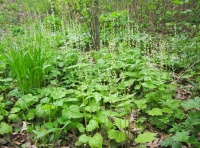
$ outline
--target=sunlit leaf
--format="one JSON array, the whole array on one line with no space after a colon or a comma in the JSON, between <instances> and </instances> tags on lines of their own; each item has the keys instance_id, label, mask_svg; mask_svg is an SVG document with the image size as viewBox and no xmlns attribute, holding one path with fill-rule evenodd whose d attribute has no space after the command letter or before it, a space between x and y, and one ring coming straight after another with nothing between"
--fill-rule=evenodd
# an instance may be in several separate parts
<instances>
[{"instance_id":1,"label":"sunlit leaf","mask_svg":"<svg viewBox=\"0 0 200 148\"><path fill-rule=\"evenodd\" d=\"M88 143L89 139L89 137L85 134L84 134L80 136L78 140L79 141L82 143Z\"/></svg>"},{"instance_id":2,"label":"sunlit leaf","mask_svg":"<svg viewBox=\"0 0 200 148\"><path fill-rule=\"evenodd\" d=\"M43 137L50 133L59 131L61 129L59 128L51 128L51 129L40 131L33 130L33 133L35 133L38 139L39 138Z\"/></svg>"},{"instance_id":3,"label":"sunlit leaf","mask_svg":"<svg viewBox=\"0 0 200 148\"><path fill-rule=\"evenodd\" d=\"M128 127L129 125L129 120L117 118L115 116L114 121L115 125L120 129L123 129Z\"/></svg>"},{"instance_id":4,"label":"sunlit leaf","mask_svg":"<svg viewBox=\"0 0 200 148\"><path fill-rule=\"evenodd\" d=\"M90 123L86 126L86 131L92 131L96 129L97 128L99 128L98 122L96 120L92 119L88 122Z\"/></svg>"},{"instance_id":5,"label":"sunlit leaf","mask_svg":"<svg viewBox=\"0 0 200 148\"><path fill-rule=\"evenodd\" d=\"M169 108L165 108L167 107L163 108L162 107L162 112L167 113L173 113L173 110Z\"/></svg>"},{"instance_id":6,"label":"sunlit leaf","mask_svg":"<svg viewBox=\"0 0 200 148\"><path fill-rule=\"evenodd\" d=\"M148 113L148 114L152 116L156 116L163 115L162 112L163 111L159 108L154 108L146 113Z\"/></svg>"},{"instance_id":7,"label":"sunlit leaf","mask_svg":"<svg viewBox=\"0 0 200 148\"><path fill-rule=\"evenodd\" d=\"M85 128L83 124L81 123L73 123L73 124L79 131L80 132L84 132L85 130Z\"/></svg>"},{"instance_id":8,"label":"sunlit leaf","mask_svg":"<svg viewBox=\"0 0 200 148\"><path fill-rule=\"evenodd\" d=\"M150 142L156 139L155 136L158 134L149 132L143 132L145 133L139 135L137 136L139 137L135 138L135 142L139 143L143 143Z\"/></svg>"},{"instance_id":9,"label":"sunlit leaf","mask_svg":"<svg viewBox=\"0 0 200 148\"><path fill-rule=\"evenodd\" d=\"M200 106L200 97L196 97L193 99L191 99L187 101L182 102L181 105L183 107L187 109L190 109L195 108Z\"/></svg>"},{"instance_id":10,"label":"sunlit leaf","mask_svg":"<svg viewBox=\"0 0 200 148\"><path fill-rule=\"evenodd\" d=\"M96 133L94 136L89 138L89 144L91 148L102 148L103 140L103 138L100 133Z\"/></svg>"},{"instance_id":11,"label":"sunlit leaf","mask_svg":"<svg viewBox=\"0 0 200 148\"><path fill-rule=\"evenodd\" d=\"M93 101L90 101L89 105L85 107L85 110L91 113L91 112L95 112L99 110L100 108L100 106L98 102L97 104L95 100L91 100Z\"/></svg>"},{"instance_id":12,"label":"sunlit leaf","mask_svg":"<svg viewBox=\"0 0 200 148\"><path fill-rule=\"evenodd\" d=\"M137 106L139 109L145 109L147 105L146 106L147 101L145 100L135 100L134 102Z\"/></svg>"},{"instance_id":13,"label":"sunlit leaf","mask_svg":"<svg viewBox=\"0 0 200 148\"><path fill-rule=\"evenodd\" d=\"M0 135L3 135L8 133L12 133L12 126L11 126L8 124L4 122L1 122L0 127Z\"/></svg>"},{"instance_id":14,"label":"sunlit leaf","mask_svg":"<svg viewBox=\"0 0 200 148\"><path fill-rule=\"evenodd\" d=\"M124 132L119 131L112 129L108 131L108 136L110 139L114 139L115 140L119 143L125 141L126 139L126 133Z\"/></svg>"},{"instance_id":15,"label":"sunlit leaf","mask_svg":"<svg viewBox=\"0 0 200 148\"><path fill-rule=\"evenodd\" d=\"M97 104L101 99L101 94L96 92L95 92L93 94L96 101Z\"/></svg>"},{"instance_id":16,"label":"sunlit leaf","mask_svg":"<svg viewBox=\"0 0 200 148\"><path fill-rule=\"evenodd\" d=\"M26 109L30 106L37 102L38 102L38 96L33 96L32 94L29 94L22 96L20 99L19 98L15 104L15 107L18 107L22 109Z\"/></svg>"},{"instance_id":17,"label":"sunlit leaf","mask_svg":"<svg viewBox=\"0 0 200 148\"><path fill-rule=\"evenodd\" d=\"M50 93L53 99L60 99L64 97L67 93L66 91L65 93L65 89L60 87L56 87L58 88L54 88Z\"/></svg>"},{"instance_id":18,"label":"sunlit leaf","mask_svg":"<svg viewBox=\"0 0 200 148\"><path fill-rule=\"evenodd\" d=\"M72 105L70 106L66 109L63 109L62 111L62 115L67 118L69 119L74 118L79 118L83 117L83 115L80 111L79 108L80 107L76 105Z\"/></svg>"},{"instance_id":19,"label":"sunlit leaf","mask_svg":"<svg viewBox=\"0 0 200 148\"><path fill-rule=\"evenodd\" d=\"M184 131L180 132L176 132L176 134L170 138L173 138L174 141L187 142L190 136L189 137L189 132L187 131Z\"/></svg>"}]
</instances>

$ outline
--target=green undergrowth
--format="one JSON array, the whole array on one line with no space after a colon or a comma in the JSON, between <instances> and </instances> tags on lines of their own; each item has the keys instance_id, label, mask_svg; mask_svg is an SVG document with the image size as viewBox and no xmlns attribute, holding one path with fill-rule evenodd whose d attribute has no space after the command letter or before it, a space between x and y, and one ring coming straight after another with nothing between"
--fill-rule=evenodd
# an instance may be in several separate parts
<instances>
[{"instance_id":1,"label":"green undergrowth","mask_svg":"<svg viewBox=\"0 0 200 148\"><path fill-rule=\"evenodd\" d=\"M13 23L0 42L0 138L4 139L7 135L24 130L30 134L30 138L33 144L39 147L56 147L60 141L59 146L72 145L76 147L90 147L94 148L103 147L145 147L158 138L162 139L168 136L161 144L162 147L171 147L178 148L184 146L198 148L199 144L200 121L199 110L200 101L199 94L200 76L199 57L200 37L198 33L194 36L185 33L179 34L174 30L175 34L165 35L152 35L144 32L140 32L137 24L133 21L129 20L127 11L111 12L100 16L100 22L101 50L98 51L92 50L92 43L89 35L89 31L80 23L71 20L68 22L59 16L51 14L40 15L29 11L30 15L35 15L38 19L30 18L31 24L18 24L6 17L9 12L5 11L0 14L0 23L6 26L5 24ZM183 87L189 97L185 98L178 98L177 90ZM45 8L39 6L38 11L44 12L45 10L54 9L45 4ZM22 128L14 125L22 121L27 124ZM30 10L32 0L29 0L24 8ZM13 9L19 9L16 5L8 5L9 11ZM35 10L40 1L35 1L31 10ZM190 90L187 88L188 84L192 86ZM8 140L9 146L14 144ZM23 1L17 0L18 3Z\"/></svg>"},{"instance_id":2,"label":"green undergrowth","mask_svg":"<svg viewBox=\"0 0 200 148\"><path fill-rule=\"evenodd\" d=\"M193 111L198 105L199 101L198 97L188 102L182 102L179 100L173 99L176 86L171 83L171 79L169 73L157 68L155 64L144 56L143 51L138 48L133 48L122 46L112 51L106 48L99 51L82 52L75 49L65 49L56 51L47 74L48 76L45 82L46 87L29 91L25 94L21 90L15 88L8 93L6 97L1 94L1 123L0 134L5 134L18 131L20 130L11 126L7 123L25 121L32 124L29 126L27 131L33 134L32 140L39 146L42 145L56 144L59 139L63 140L62 145L71 144L82 147L88 145L91 147L101 147L108 146L112 147L121 146L129 147L134 140L139 146L156 139L155 137L157 133L148 132L147 122L161 131L166 132L170 129L171 132L176 132L175 135L163 143L163 147L169 145L168 141L181 144L181 142L191 143L190 139L193 139L192 144L199 145L196 138L198 131L191 130L199 126L197 110ZM181 108L192 110L188 115ZM26 52L18 57L20 59L26 58ZM185 137L181 138L177 138L178 134L184 133ZM198 121L191 124L193 118ZM31 52L33 48L29 48L31 57ZM132 122L135 126L130 126ZM189 131L193 134L189 136ZM148 140L144 137L148 135ZM6 130L2 127L7 127Z\"/></svg>"},{"instance_id":3,"label":"green undergrowth","mask_svg":"<svg viewBox=\"0 0 200 148\"><path fill-rule=\"evenodd\" d=\"M170 41L160 39L159 46L154 46L155 39L149 35L144 33L135 32L130 40L122 41L114 40L97 52L93 50L86 52L82 50L87 46L82 42L75 42L81 39L77 37L75 27L71 29L52 28L52 24L48 25L48 21L40 21L41 25L33 24L31 30L24 29L24 33L18 32L11 35L4 39L1 45L1 64L0 83L1 81L1 94L0 101L1 107L0 118L1 122L0 133L2 135L20 131L19 127L10 126L10 123L18 123L22 121L29 123L27 131L32 135L31 139L39 147L43 145L46 147L53 146L60 140L62 140L61 145L74 145L78 147L88 146L93 147L128 147L133 144L136 147L144 146L149 142L156 140L157 136L162 136L161 132L175 134L163 142L162 146L190 144L197 147L198 143L199 112L198 108L200 100L196 93L189 101L183 101L176 99L176 93L177 83L173 83L174 79L174 73L186 68L194 62L191 60L197 58L198 51L197 47L199 43L197 42L190 46L194 52L184 52L186 55L190 53L191 58L185 59L184 55L178 56L178 41L184 41L184 38L176 38L176 40ZM194 77L198 76L197 70L199 66L195 64L189 71L185 71L184 76ZM187 44L182 44L182 50L186 50L190 43L196 38L188 40ZM196 87L200 82L196 78L192 83ZM184 60L187 60L188 65L183 65ZM154 132L148 129L154 127ZM80 34L84 41L84 35ZM197 93L199 88L195 87ZM174 47L169 51L170 46ZM174 62L174 57L178 62ZM170 51L174 54L169 55ZM168 72L172 71L173 75Z\"/></svg>"}]
</instances>

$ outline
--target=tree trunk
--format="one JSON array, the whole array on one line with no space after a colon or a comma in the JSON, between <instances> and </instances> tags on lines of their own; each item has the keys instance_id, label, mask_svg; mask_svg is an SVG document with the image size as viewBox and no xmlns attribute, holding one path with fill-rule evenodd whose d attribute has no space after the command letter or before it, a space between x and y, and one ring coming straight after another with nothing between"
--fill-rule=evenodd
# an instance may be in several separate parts
<instances>
[{"instance_id":1,"label":"tree trunk","mask_svg":"<svg viewBox=\"0 0 200 148\"><path fill-rule=\"evenodd\" d=\"M99 10L99 0L94 0L94 16L93 17L94 23L93 28L94 26L93 30L94 30L93 34L94 42L94 46L95 50L100 50L100 35L99 20L98 16Z\"/></svg>"}]
</instances>

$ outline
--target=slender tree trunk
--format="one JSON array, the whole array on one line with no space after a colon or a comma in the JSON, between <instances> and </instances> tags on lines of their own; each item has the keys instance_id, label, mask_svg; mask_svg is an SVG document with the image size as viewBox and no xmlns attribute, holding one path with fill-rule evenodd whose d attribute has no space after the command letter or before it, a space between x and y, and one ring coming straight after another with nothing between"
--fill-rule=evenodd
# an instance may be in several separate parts
<instances>
[{"instance_id":1,"label":"slender tree trunk","mask_svg":"<svg viewBox=\"0 0 200 148\"><path fill-rule=\"evenodd\" d=\"M99 10L99 0L94 0L94 27L93 25L94 29L93 27L94 33L93 31L94 35L93 33L94 41L94 47L96 50L100 50L100 33L99 20L98 16Z\"/></svg>"}]
</instances>

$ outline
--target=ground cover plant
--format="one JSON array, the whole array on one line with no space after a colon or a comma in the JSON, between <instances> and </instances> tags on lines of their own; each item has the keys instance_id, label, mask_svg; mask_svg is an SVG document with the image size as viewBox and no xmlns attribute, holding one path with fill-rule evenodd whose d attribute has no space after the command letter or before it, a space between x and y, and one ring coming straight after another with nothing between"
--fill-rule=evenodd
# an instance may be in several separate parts
<instances>
[{"instance_id":1,"label":"ground cover plant","mask_svg":"<svg viewBox=\"0 0 200 148\"><path fill-rule=\"evenodd\" d=\"M89 147L93 148L110 147L115 148L119 147L150 148L170 147L175 148L198 148L200 144L200 109L200 86L200 66L200 44L199 21L195 14L200 3L175 0L165 4L157 1L146 1L139 0L133 3L126 1L122 4L117 0L115 4L108 1L92 1L88 0L80 1L68 1L52 0L48 1L16 0L0 1L2 13L0 13L0 24L2 25L0 43L0 143L0 147L20 147L24 148L37 147ZM94 22L98 23L95 13L98 7L100 50L95 44L95 38L96 32ZM13 15L12 20L7 14ZM159 22L164 26L158 26ZM173 6L174 10L168 7ZM185 15L189 16L184 20Z\"/></svg>"}]
</instances>

